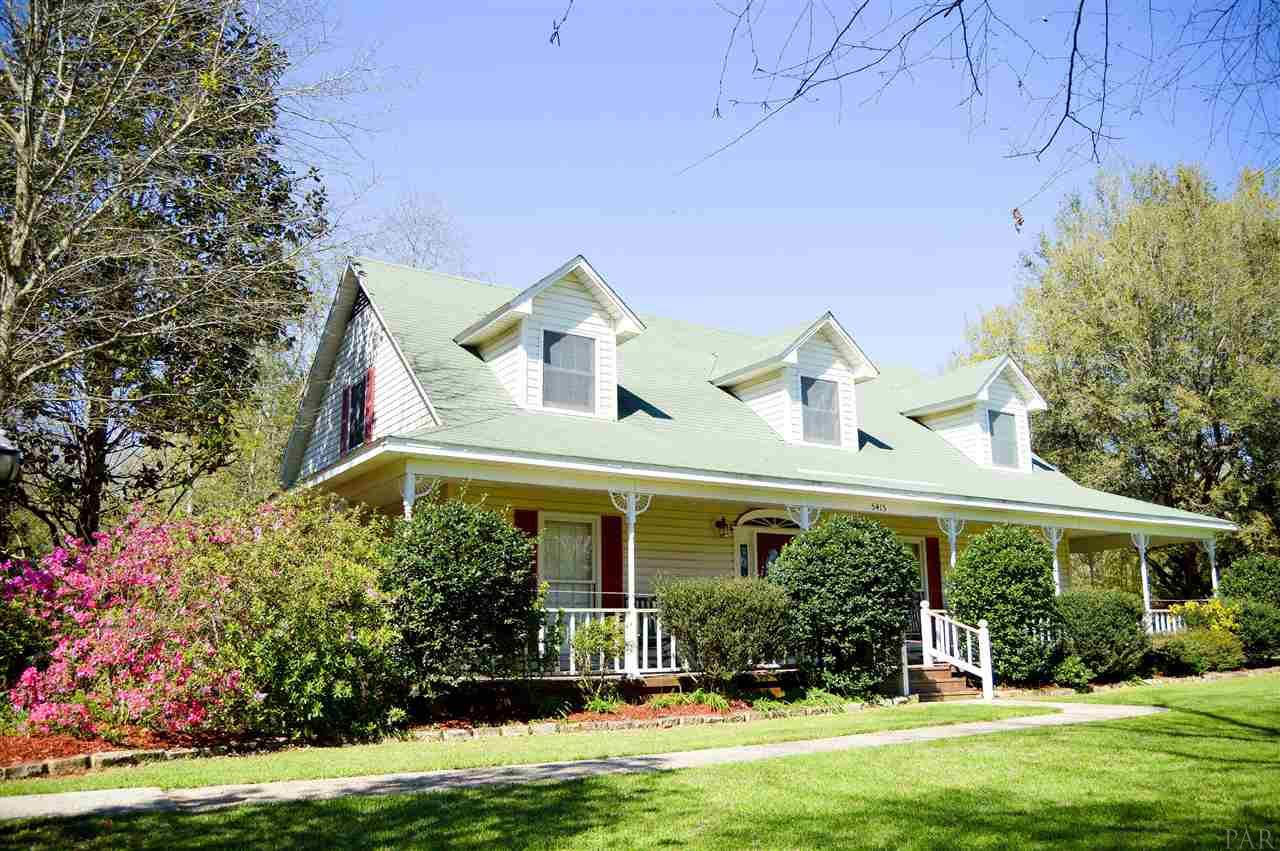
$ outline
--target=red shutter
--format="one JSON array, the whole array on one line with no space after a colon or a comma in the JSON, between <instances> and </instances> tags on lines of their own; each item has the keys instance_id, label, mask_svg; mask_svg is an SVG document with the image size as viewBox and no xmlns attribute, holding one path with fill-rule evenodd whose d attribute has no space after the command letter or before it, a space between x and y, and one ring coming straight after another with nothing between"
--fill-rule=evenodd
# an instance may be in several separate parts
<instances>
[{"instance_id":1,"label":"red shutter","mask_svg":"<svg viewBox=\"0 0 1280 851\"><path fill-rule=\"evenodd\" d=\"M513 521L515 526L527 536L536 539L538 535L538 514L537 510L517 509L513 511ZM532 580L536 586L538 571L537 553L535 548L532 576Z\"/></svg>"},{"instance_id":2,"label":"red shutter","mask_svg":"<svg viewBox=\"0 0 1280 851\"><path fill-rule=\"evenodd\" d=\"M375 377L374 367L370 366L367 370L364 403L364 443L372 442L374 431L374 399Z\"/></svg>"},{"instance_id":3,"label":"red shutter","mask_svg":"<svg viewBox=\"0 0 1280 851\"><path fill-rule=\"evenodd\" d=\"M349 420L350 398L350 387L348 386L343 388L341 399L341 420L340 443L338 455L340 456L346 453L349 445Z\"/></svg>"},{"instance_id":4,"label":"red shutter","mask_svg":"<svg viewBox=\"0 0 1280 851\"><path fill-rule=\"evenodd\" d=\"M943 609L941 564L939 538L929 536L926 540L926 573L928 589L928 596L930 608L937 609Z\"/></svg>"},{"instance_id":5,"label":"red shutter","mask_svg":"<svg viewBox=\"0 0 1280 851\"><path fill-rule=\"evenodd\" d=\"M621 608L626 606L623 575L623 518L615 515L602 515L601 526L602 606L608 608Z\"/></svg>"}]
</instances>

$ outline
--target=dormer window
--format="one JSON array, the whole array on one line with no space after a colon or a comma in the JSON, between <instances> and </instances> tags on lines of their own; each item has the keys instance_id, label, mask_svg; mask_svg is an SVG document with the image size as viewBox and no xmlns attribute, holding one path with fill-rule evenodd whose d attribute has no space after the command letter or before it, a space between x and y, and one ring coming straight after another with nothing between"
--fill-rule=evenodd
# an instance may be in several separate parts
<instances>
[{"instance_id":1,"label":"dormer window","mask_svg":"<svg viewBox=\"0 0 1280 851\"><path fill-rule=\"evenodd\" d=\"M543 331L543 397L542 402L544 407L592 413L595 409L595 342L592 338L555 331Z\"/></svg>"},{"instance_id":2,"label":"dormer window","mask_svg":"<svg viewBox=\"0 0 1280 851\"><path fill-rule=\"evenodd\" d=\"M801 396L803 439L806 442L840 445L840 432L839 395L837 382L801 376Z\"/></svg>"},{"instance_id":3,"label":"dormer window","mask_svg":"<svg viewBox=\"0 0 1280 851\"><path fill-rule=\"evenodd\" d=\"M1013 468L1019 467L1018 439L1015 414L998 411L989 411L988 416L991 446L992 462L994 466Z\"/></svg>"}]
</instances>

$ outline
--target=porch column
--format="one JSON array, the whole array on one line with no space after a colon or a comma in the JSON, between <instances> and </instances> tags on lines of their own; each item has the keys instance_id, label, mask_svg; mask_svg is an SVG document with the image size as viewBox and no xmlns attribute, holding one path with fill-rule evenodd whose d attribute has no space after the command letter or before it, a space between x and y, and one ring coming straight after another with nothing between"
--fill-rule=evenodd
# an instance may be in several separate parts
<instances>
[{"instance_id":1,"label":"porch column","mask_svg":"<svg viewBox=\"0 0 1280 851\"><path fill-rule=\"evenodd\" d=\"M1211 573L1212 590L1214 596L1218 596L1219 578L1216 561L1216 538L1209 538L1202 541L1207 554Z\"/></svg>"},{"instance_id":2,"label":"porch column","mask_svg":"<svg viewBox=\"0 0 1280 851\"><path fill-rule=\"evenodd\" d=\"M1044 526L1042 530L1051 546L1053 551L1053 559L1052 566L1055 595L1060 595L1062 591L1059 557L1059 549L1064 530L1059 527Z\"/></svg>"},{"instance_id":3,"label":"porch column","mask_svg":"<svg viewBox=\"0 0 1280 851\"><path fill-rule=\"evenodd\" d=\"M417 476L414 472L405 471L402 482L402 496L403 514L405 521L412 520L413 508L417 496L416 483Z\"/></svg>"},{"instance_id":4,"label":"porch column","mask_svg":"<svg viewBox=\"0 0 1280 851\"><path fill-rule=\"evenodd\" d=\"M420 490L418 484L420 477L415 473L407 471L403 474L401 490L404 520L411 520L413 515L413 508L418 496L433 494L439 483L439 479L431 478L425 490Z\"/></svg>"},{"instance_id":5,"label":"porch column","mask_svg":"<svg viewBox=\"0 0 1280 851\"><path fill-rule=\"evenodd\" d=\"M958 538L966 523L956 515L952 514L937 518L939 529L948 537L950 548L950 560L949 565L950 569L955 569L957 556L957 546Z\"/></svg>"},{"instance_id":6,"label":"porch column","mask_svg":"<svg viewBox=\"0 0 1280 851\"><path fill-rule=\"evenodd\" d=\"M625 674L636 677L639 673L639 658L636 637L638 633L638 621L635 602L636 572L635 549L635 526L637 517L649 509L652 494L639 494L633 491L626 492L610 491L610 497L614 507L625 515L627 528L627 602L625 624L626 638L625 661Z\"/></svg>"},{"instance_id":7,"label":"porch column","mask_svg":"<svg viewBox=\"0 0 1280 851\"><path fill-rule=\"evenodd\" d=\"M1145 533L1131 533L1131 539L1139 554L1140 560L1140 571L1146 626L1148 632L1153 632L1151 601L1149 583L1148 565L1146 555L1149 543L1149 536Z\"/></svg>"},{"instance_id":8,"label":"porch column","mask_svg":"<svg viewBox=\"0 0 1280 851\"><path fill-rule=\"evenodd\" d=\"M789 518L799 526L803 530L809 530L813 524L817 522L819 516L822 510L808 504L790 505L784 507Z\"/></svg>"}]
</instances>

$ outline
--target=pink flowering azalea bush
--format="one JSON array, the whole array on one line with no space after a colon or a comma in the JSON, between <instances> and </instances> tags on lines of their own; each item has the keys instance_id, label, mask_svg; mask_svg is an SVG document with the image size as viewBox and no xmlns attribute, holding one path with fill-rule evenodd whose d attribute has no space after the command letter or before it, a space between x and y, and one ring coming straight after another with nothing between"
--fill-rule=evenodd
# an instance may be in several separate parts
<instances>
[{"instance_id":1,"label":"pink flowering azalea bush","mask_svg":"<svg viewBox=\"0 0 1280 851\"><path fill-rule=\"evenodd\" d=\"M395 692L386 659L391 633L381 599L374 590L382 527L328 498L303 497L210 519L162 522L136 514L119 527L87 541L68 540L34 565L6 566L5 597L48 625L51 639L46 659L22 672L8 696L33 730L122 739L138 729L169 737L282 736L313 739L372 735L399 719L390 702Z\"/></svg>"}]
</instances>

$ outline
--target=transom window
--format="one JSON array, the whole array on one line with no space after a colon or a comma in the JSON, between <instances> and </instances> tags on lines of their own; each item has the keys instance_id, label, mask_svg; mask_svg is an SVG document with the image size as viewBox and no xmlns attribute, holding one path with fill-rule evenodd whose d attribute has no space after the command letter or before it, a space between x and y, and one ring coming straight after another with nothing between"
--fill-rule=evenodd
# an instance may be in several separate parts
<instances>
[{"instance_id":1,"label":"transom window","mask_svg":"<svg viewBox=\"0 0 1280 851\"><path fill-rule=\"evenodd\" d=\"M992 463L997 466L1017 468L1019 464L1015 416L1010 413L995 411L988 411L991 442Z\"/></svg>"},{"instance_id":2,"label":"transom window","mask_svg":"<svg viewBox=\"0 0 1280 851\"><path fill-rule=\"evenodd\" d=\"M347 423L346 444L341 451L348 451L363 445L365 438L365 401L367 386L367 376L349 386L347 394L347 406L346 417Z\"/></svg>"},{"instance_id":3,"label":"transom window","mask_svg":"<svg viewBox=\"0 0 1280 851\"><path fill-rule=\"evenodd\" d=\"M547 603L548 607L561 608L592 607L596 605L596 586L594 524L586 520L556 520L547 518L543 527L539 553L540 573L550 586Z\"/></svg>"},{"instance_id":4,"label":"transom window","mask_svg":"<svg viewBox=\"0 0 1280 851\"><path fill-rule=\"evenodd\" d=\"M595 412L595 377L594 340L588 337L544 330L543 345L543 406L585 412Z\"/></svg>"},{"instance_id":5,"label":"transom window","mask_svg":"<svg viewBox=\"0 0 1280 851\"><path fill-rule=\"evenodd\" d=\"M801 377L801 390L803 437L804 441L839 445L840 441L840 427L838 397L838 384L833 381L805 377Z\"/></svg>"}]
</instances>

